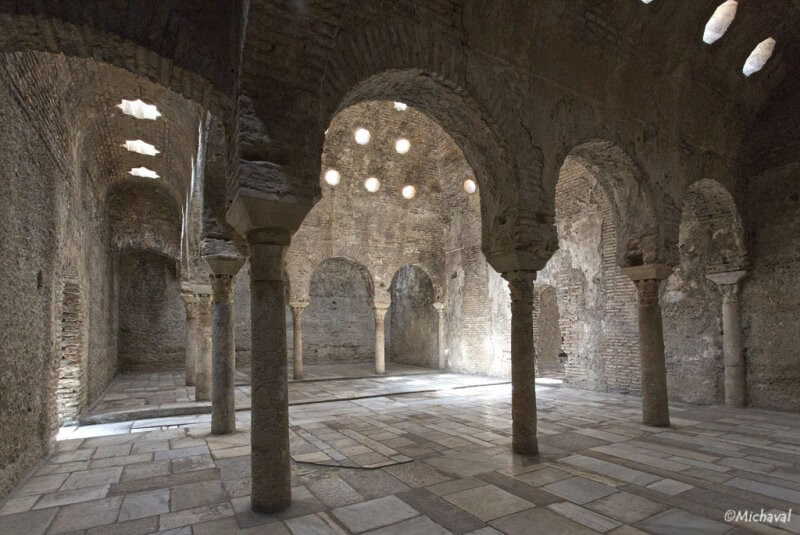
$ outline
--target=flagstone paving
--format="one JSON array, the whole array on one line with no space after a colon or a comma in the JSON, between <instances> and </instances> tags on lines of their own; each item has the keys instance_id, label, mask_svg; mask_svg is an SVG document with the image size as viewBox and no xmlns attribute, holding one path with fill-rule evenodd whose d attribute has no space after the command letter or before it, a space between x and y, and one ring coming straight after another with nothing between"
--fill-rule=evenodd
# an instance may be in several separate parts
<instances>
[{"instance_id":1,"label":"flagstone paving","mask_svg":"<svg viewBox=\"0 0 800 535\"><path fill-rule=\"evenodd\" d=\"M292 474L293 506L279 515L263 515L250 511L249 411L237 412L238 433L225 436L210 436L208 414L81 427L64 432L52 455L0 505L0 534L111 533L249 534L254 533L313 534L506 534L609 533L613 534L764 533L800 533L796 515L788 523L758 524L725 521L726 510L780 512L800 509L800 421L795 413L671 404L672 428L662 429L641 426L639 398L564 388L538 387L540 457L524 458L510 452L510 384L501 384L291 406L290 413L293 458Z\"/></svg>"}]
</instances>

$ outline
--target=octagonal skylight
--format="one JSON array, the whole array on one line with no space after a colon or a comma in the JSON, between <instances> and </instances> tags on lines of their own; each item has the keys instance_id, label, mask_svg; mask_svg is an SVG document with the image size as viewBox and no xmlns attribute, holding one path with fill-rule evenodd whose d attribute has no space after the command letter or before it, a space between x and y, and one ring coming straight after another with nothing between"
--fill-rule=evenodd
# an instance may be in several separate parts
<instances>
[{"instance_id":1,"label":"octagonal skylight","mask_svg":"<svg viewBox=\"0 0 800 535\"><path fill-rule=\"evenodd\" d=\"M160 151L156 149L154 145L148 143L140 139L136 140L126 140L122 147L126 148L129 151L145 155L154 156L160 153Z\"/></svg>"},{"instance_id":2,"label":"octagonal skylight","mask_svg":"<svg viewBox=\"0 0 800 535\"><path fill-rule=\"evenodd\" d=\"M400 111L404 111L408 108L407 104L398 101L394 101L393 104L395 110Z\"/></svg>"},{"instance_id":3,"label":"octagonal skylight","mask_svg":"<svg viewBox=\"0 0 800 535\"><path fill-rule=\"evenodd\" d=\"M124 113L139 119L155 120L162 115L155 105L145 103L141 99L131 100L122 99L120 104L116 105Z\"/></svg>"},{"instance_id":4,"label":"octagonal skylight","mask_svg":"<svg viewBox=\"0 0 800 535\"><path fill-rule=\"evenodd\" d=\"M468 194L472 194L473 193L477 190L477 186L474 180L470 179L466 179L463 184L464 189Z\"/></svg>"},{"instance_id":5,"label":"octagonal skylight","mask_svg":"<svg viewBox=\"0 0 800 535\"><path fill-rule=\"evenodd\" d=\"M402 190L402 195L405 199L409 200L414 198L416 194L416 188L412 185L406 185Z\"/></svg>"},{"instance_id":6,"label":"octagonal skylight","mask_svg":"<svg viewBox=\"0 0 800 535\"><path fill-rule=\"evenodd\" d=\"M354 136L356 143L361 145L365 145L369 143L371 139L371 134L368 129L363 128L359 128L355 131Z\"/></svg>"},{"instance_id":7,"label":"octagonal skylight","mask_svg":"<svg viewBox=\"0 0 800 535\"><path fill-rule=\"evenodd\" d=\"M141 167L133 168L128 173L134 176L146 178L155 179L159 178L158 173L146 167L142 166Z\"/></svg>"},{"instance_id":8,"label":"octagonal skylight","mask_svg":"<svg viewBox=\"0 0 800 535\"><path fill-rule=\"evenodd\" d=\"M331 186L335 186L339 184L341 176L337 170L333 169L329 169L324 173L324 178L325 182Z\"/></svg>"},{"instance_id":9,"label":"octagonal skylight","mask_svg":"<svg viewBox=\"0 0 800 535\"><path fill-rule=\"evenodd\" d=\"M363 183L368 192L374 193L378 191L380 187L380 181L374 177L370 177Z\"/></svg>"},{"instance_id":10,"label":"octagonal skylight","mask_svg":"<svg viewBox=\"0 0 800 535\"><path fill-rule=\"evenodd\" d=\"M403 138L401 138L396 141L395 148L396 152L400 154L406 154L410 149L410 140Z\"/></svg>"}]
</instances>

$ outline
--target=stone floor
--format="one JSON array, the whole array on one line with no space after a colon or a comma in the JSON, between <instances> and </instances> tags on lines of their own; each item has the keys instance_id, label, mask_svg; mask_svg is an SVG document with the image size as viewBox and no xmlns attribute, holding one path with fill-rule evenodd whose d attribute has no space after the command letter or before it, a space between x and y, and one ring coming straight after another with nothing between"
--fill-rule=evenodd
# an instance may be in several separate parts
<instances>
[{"instance_id":1,"label":"stone floor","mask_svg":"<svg viewBox=\"0 0 800 535\"><path fill-rule=\"evenodd\" d=\"M726 511L775 512L800 509L800 419L794 414L751 409L740 410L672 404L672 429L642 427L639 398L562 388L538 387L540 458L522 458L510 452L510 384L498 385L291 406L294 505L279 515L260 515L249 511L249 411L236 413L241 431L229 436L209 436L208 414L82 427L68 431L52 456L0 506L0 533L27 534L54 533L162 533L195 535L236 533L297 534L505 534L610 533L616 534L767 533L800 532L796 514L789 523L725 522ZM320 465L321 457L302 457L323 452L330 458L377 454L408 457L408 461L368 469Z\"/></svg>"},{"instance_id":2,"label":"stone floor","mask_svg":"<svg viewBox=\"0 0 800 535\"><path fill-rule=\"evenodd\" d=\"M438 372L432 369L396 364L390 364L387 368L387 376L364 375L370 369L364 363L337 365L307 365L306 380L289 382L289 402L293 405L347 399L471 386L504 383L507 379ZM84 425L180 415L210 413L211 402L194 402L194 387L186 387L184 374L181 370L155 373L131 372L118 375L99 399L79 421ZM235 401L237 410L249 410L251 401L250 369L237 369Z\"/></svg>"}]
</instances>

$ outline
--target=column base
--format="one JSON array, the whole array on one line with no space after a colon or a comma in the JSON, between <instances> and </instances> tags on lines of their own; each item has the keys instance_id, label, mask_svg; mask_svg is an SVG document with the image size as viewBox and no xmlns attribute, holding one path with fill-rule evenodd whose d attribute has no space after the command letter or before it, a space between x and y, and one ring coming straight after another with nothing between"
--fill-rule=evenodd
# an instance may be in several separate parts
<instances>
[{"instance_id":1,"label":"column base","mask_svg":"<svg viewBox=\"0 0 800 535\"><path fill-rule=\"evenodd\" d=\"M273 514L282 512L288 509L291 505L291 495L287 498L281 499L275 499L261 502L257 502L251 499L251 511L262 514Z\"/></svg>"},{"instance_id":2,"label":"column base","mask_svg":"<svg viewBox=\"0 0 800 535\"><path fill-rule=\"evenodd\" d=\"M539 454L538 445L538 439L535 437L531 437L525 440L513 441L512 444L512 450L515 454L527 456L536 456Z\"/></svg>"}]
</instances>

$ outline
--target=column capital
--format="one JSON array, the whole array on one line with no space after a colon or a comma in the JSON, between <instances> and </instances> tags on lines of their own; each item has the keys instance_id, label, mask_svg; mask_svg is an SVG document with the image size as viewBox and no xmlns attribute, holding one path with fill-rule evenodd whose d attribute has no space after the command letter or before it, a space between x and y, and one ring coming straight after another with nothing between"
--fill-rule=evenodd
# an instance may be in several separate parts
<instances>
[{"instance_id":1,"label":"column capital","mask_svg":"<svg viewBox=\"0 0 800 535\"><path fill-rule=\"evenodd\" d=\"M390 303L374 303L373 309L375 313L376 319L378 321L384 321L386 313L391 305Z\"/></svg>"},{"instance_id":2,"label":"column capital","mask_svg":"<svg viewBox=\"0 0 800 535\"><path fill-rule=\"evenodd\" d=\"M233 289L234 275L225 273L211 273L210 278L211 285L213 292L213 300L216 302L222 302L231 303L233 300Z\"/></svg>"},{"instance_id":3,"label":"column capital","mask_svg":"<svg viewBox=\"0 0 800 535\"><path fill-rule=\"evenodd\" d=\"M623 267L622 272L635 282L642 280L665 280L672 274L673 270L671 267L664 264L656 263L650 263L637 266Z\"/></svg>"},{"instance_id":4,"label":"column capital","mask_svg":"<svg viewBox=\"0 0 800 535\"><path fill-rule=\"evenodd\" d=\"M441 316L444 312L445 307L446 309L446 303L440 302L435 302L434 301L433 306Z\"/></svg>"},{"instance_id":5,"label":"column capital","mask_svg":"<svg viewBox=\"0 0 800 535\"><path fill-rule=\"evenodd\" d=\"M284 257L289 244L291 236L288 230L283 228L257 228L247 233L247 241L250 254L250 267L251 281L285 281Z\"/></svg>"},{"instance_id":6,"label":"column capital","mask_svg":"<svg viewBox=\"0 0 800 535\"><path fill-rule=\"evenodd\" d=\"M747 271L741 270L739 271L735 271L707 274L706 277L715 283L720 286L737 284L747 276Z\"/></svg>"},{"instance_id":7,"label":"column capital","mask_svg":"<svg viewBox=\"0 0 800 535\"><path fill-rule=\"evenodd\" d=\"M289 306L293 309L298 309L301 311L305 309L306 307L310 305L310 301L306 300L301 300L297 301L291 301L289 302Z\"/></svg>"},{"instance_id":8,"label":"column capital","mask_svg":"<svg viewBox=\"0 0 800 535\"><path fill-rule=\"evenodd\" d=\"M502 277L508 281L512 304L522 302L533 305L533 282L536 278L537 273L534 271L513 271L502 273Z\"/></svg>"}]
</instances>

